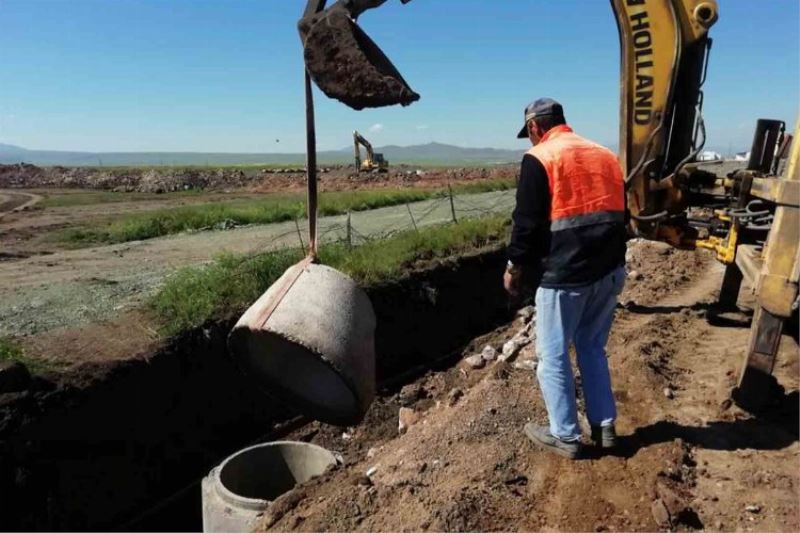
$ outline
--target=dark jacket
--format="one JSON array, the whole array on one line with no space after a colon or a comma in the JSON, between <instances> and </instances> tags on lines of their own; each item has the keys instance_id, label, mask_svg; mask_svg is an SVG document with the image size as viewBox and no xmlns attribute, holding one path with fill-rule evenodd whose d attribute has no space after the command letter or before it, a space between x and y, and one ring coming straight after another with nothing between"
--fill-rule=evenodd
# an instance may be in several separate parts
<instances>
[{"instance_id":1,"label":"dark jacket","mask_svg":"<svg viewBox=\"0 0 800 533\"><path fill-rule=\"evenodd\" d=\"M593 283L624 263L626 248L626 231L624 220L575 225L551 231L551 219L552 195L549 177L542 162L533 155L527 153L523 158L516 196L516 207L512 215L513 227L511 239L508 249L508 258L513 264L522 266L533 279L539 280L539 286L550 288L567 288L587 285Z\"/></svg>"}]
</instances>

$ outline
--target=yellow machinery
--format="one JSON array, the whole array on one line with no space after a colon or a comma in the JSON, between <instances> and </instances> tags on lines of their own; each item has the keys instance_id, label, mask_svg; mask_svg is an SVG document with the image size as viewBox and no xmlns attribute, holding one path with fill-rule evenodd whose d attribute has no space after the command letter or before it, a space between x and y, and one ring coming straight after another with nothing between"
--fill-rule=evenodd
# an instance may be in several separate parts
<instances>
[{"instance_id":1,"label":"yellow machinery","mask_svg":"<svg viewBox=\"0 0 800 533\"><path fill-rule=\"evenodd\" d=\"M785 320L797 312L800 269L800 148L795 141L784 175L778 178L779 158L774 156L789 138L782 121L762 120L758 121L747 169L720 176L702 169L696 160L705 143L705 128L702 116L704 82L711 44L708 32L719 16L716 0L611 0L619 31L621 59L620 156L625 173L631 235L663 241L684 249L708 248L727 266L719 298L722 305L734 306L743 280L756 290L757 300L750 341L734 397L742 406L756 410L765 404L775 383L771 375ZM355 109L397 104L408 105L419 99L388 58L354 22L363 11L382 5L387 0L340 0L325 10L326 0L310 0L298 27L304 44L304 58L308 72L323 92Z\"/></svg>"},{"instance_id":2,"label":"yellow machinery","mask_svg":"<svg viewBox=\"0 0 800 533\"><path fill-rule=\"evenodd\" d=\"M384 159L383 154L374 152L372 146L358 131L353 131L355 168L357 172L388 172L388 162ZM366 152L366 156L362 161L361 157L360 146L364 146Z\"/></svg>"}]
</instances>

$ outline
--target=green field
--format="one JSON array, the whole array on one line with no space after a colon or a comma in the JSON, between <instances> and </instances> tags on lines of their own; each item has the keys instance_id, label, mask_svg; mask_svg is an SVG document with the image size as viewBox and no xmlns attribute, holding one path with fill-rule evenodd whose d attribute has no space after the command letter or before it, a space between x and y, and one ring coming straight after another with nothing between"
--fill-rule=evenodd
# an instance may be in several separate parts
<instances>
[{"instance_id":1,"label":"green field","mask_svg":"<svg viewBox=\"0 0 800 533\"><path fill-rule=\"evenodd\" d=\"M305 193L289 194L269 194L260 199L240 199L223 202L207 203L128 214L95 223L62 230L54 235L54 239L73 246L85 246L141 240L193 230L210 229L232 225L265 224L305 218ZM324 193L320 195L319 216L328 216L366 210L442 197L448 194L446 189L410 189L406 188ZM509 189L514 186L514 179L484 181L462 185L452 188L455 194L467 194Z\"/></svg>"},{"instance_id":2,"label":"green field","mask_svg":"<svg viewBox=\"0 0 800 533\"><path fill-rule=\"evenodd\" d=\"M178 198L190 198L204 192L199 190L184 191L165 193L160 194L154 193L130 192L90 191L71 192L58 194L45 193L45 198L38 203L36 207L41 208L71 207L112 203L147 201L161 201Z\"/></svg>"},{"instance_id":3,"label":"green field","mask_svg":"<svg viewBox=\"0 0 800 533\"><path fill-rule=\"evenodd\" d=\"M241 312L254 301L289 267L302 259L301 253L293 249L248 256L224 255L208 266L183 268L172 275L149 303L160 319L165 334L173 335L200 325L209 320ZM323 246L320 251L320 261L347 274L362 285L370 285L402 276L419 261L453 256L501 242L507 238L510 226L507 217L487 217L415 231L403 232L388 239L372 241L352 249L341 243Z\"/></svg>"}]
</instances>

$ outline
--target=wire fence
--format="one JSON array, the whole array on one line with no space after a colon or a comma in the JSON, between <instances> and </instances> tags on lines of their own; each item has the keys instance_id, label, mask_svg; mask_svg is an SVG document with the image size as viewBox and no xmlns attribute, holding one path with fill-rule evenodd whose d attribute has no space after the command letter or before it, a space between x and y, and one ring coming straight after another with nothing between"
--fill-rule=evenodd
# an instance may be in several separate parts
<instances>
[{"instance_id":1,"label":"wire fence","mask_svg":"<svg viewBox=\"0 0 800 533\"><path fill-rule=\"evenodd\" d=\"M447 224L457 224L462 221L489 216L509 215L515 204L515 190L508 190L485 193L454 195L449 188L448 193L439 198L364 211L353 211L345 214L318 218L317 227L319 244L343 244L349 247L356 247L371 241L382 240L407 231L421 231L426 227ZM296 219L292 222L269 226L272 232L280 226L281 232L267 234L264 245L250 257L255 258L277 250L294 248L306 253L309 245L307 219Z\"/></svg>"},{"instance_id":2,"label":"wire fence","mask_svg":"<svg viewBox=\"0 0 800 533\"><path fill-rule=\"evenodd\" d=\"M317 220L319 245L338 244L353 248L372 241L387 239L402 232L421 231L426 227L458 224L473 219L490 216L505 216L510 214L515 204L515 194L512 189L471 195L453 195L451 191L445 197L366 211L352 212L342 215L323 217ZM297 219L289 222L249 228L254 232L250 237L264 242L257 249L238 258L234 267L226 270L226 277L250 283L256 280L272 282L270 275L282 271L307 253L309 242L307 220ZM272 254L293 251L298 253L275 258L274 262L269 258ZM266 268L259 262L266 259L272 264Z\"/></svg>"},{"instance_id":3,"label":"wire fence","mask_svg":"<svg viewBox=\"0 0 800 533\"><path fill-rule=\"evenodd\" d=\"M472 195L454 195L450 190L447 195L437 199L411 203L371 211L353 212L341 216L324 218L319 220L319 244L335 242L344 243L349 246L357 246L369 241L387 239L399 233L410 231L418 231L429 226L444 224L457 224L462 220L498 215L508 215L513 208L515 200L513 191L502 191ZM307 232L301 231L298 235L298 244L308 241Z\"/></svg>"}]
</instances>

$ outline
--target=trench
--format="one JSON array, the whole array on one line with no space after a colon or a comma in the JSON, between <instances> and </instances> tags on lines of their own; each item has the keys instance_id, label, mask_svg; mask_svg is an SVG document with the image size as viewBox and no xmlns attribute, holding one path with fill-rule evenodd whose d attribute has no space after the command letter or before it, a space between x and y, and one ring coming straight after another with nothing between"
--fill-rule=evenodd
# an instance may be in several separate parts
<instances>
[{"instance_id":1,"label":"trench","mask_svg":"<svg viewBox=\"0 0 800 533\"><path fill-rule=\"evenodd\" d=\"M201 530L200 479L226 456L254 442L275 439L303 422L296 412L246 380L228 357L225 341L235 319L210 324L180 336L146 360L131 361L117 367L98 384L75 394L51 392L44 384L38 400L32 395L0 438L0 499L5 505L0 517L0 530ZM500 282L505 256L496 248L415 269L398 280L366 288L378 320L376 335L376 376L380 391L401 386L435 363L441 364L443 354L454 353L475 337L495 328L510 317L508 301Z\"/></svg>"}]
</instances>

